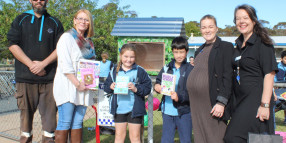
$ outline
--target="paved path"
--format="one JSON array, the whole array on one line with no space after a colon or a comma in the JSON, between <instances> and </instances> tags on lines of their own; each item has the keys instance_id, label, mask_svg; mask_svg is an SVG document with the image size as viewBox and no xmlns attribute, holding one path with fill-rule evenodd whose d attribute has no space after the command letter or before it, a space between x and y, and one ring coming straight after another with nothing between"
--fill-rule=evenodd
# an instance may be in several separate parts
<instances>
[{"instance_id":1,"label":"paved path","mask_svg":"<svg viewBox=\"0 0 286 143\"><path fill-rule=\"evenodd\" d=\"M8 139L0 136L0 143L19 143L17 141Z\"/></svg>"},{"instance_id":2,"label":"paved path","mask_svg":"<svg viewBox=\"0 0 286 143\"><path fill-rule=\"evenodd\" d=\"M17 101L13 96L3 97L0 96L0 143L16 143L17 141L8 138L11 138L9 137L16 139L20 137L20 113L18 109L17 108ZM37 111L34 116L33 125L33 141L36 142L40 143L41 142L42 132L41 119L38 111ZM95 118L95 113L91 106L89 106L85 115L84 120L89 120L87 119ZM96 101L97 103L97 98ZM95 123L90 123L93 124Z\"/></svg>"}]
</instances>

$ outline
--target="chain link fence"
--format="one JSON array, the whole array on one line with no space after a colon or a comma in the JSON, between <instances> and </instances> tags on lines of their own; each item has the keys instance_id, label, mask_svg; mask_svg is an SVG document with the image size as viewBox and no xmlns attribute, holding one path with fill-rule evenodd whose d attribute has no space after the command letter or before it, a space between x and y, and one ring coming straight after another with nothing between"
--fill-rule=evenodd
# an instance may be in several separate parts
<instances>
[{"instance_id":1,"label":"chain link fence","mask_svg":"<svg viewBox=\"0 0 286 143\"><path fill-rule=\"evenodd\" d=\"M11 139L17 141L20 139L20 112L17 106L17 101L14 96L16 90L15 88L14 71L0 71L0 136ZM148 114L144 118L144 123L142 123L142 142L156 143L161 141L162 129L162 119L161 112L157 110L153 111L153 100L154 102L154 106L158 106L159 103L157 102L161 100L162 95L154 94L151 93L146 99L146 101L150 101L148 111L147 109ZM83 129L83 143L96 143L95 134L96 114L94 109L92 107L88 107L84 118ZM41 118L38 111L34 114L33 127L33 143L41 142L42 134ZM106 143L110 143L114 142L114 128L108 127L100 126L100 138L101 142ZM98 91L91 91L94 96L94 106L97 107L97 103ZM130 142L128 132L127 130L126 142ZM176 135L176 136L178 140L178 135Z\"/></svg>"},{"instance_id":2,"label":"chain link fence","mask_svg":"<svg viewBox=\"0 0 286 143\"><path fill-rule=\"evenodd\" d=\"M20 138L20 112L17 106L17 101L13 95L15 94L16 90L15 88L14 71L0 71L0 136L18 141ZM142 127L143 135L142 142L151 143L156 143L161 142L162 130L162 123L163 125L162 117L162 113L156 110L152 111L154 105L155 110L156 109L162 97L163 96L159 94L152 93L146 98L146 102L149 102L148 114L144 118L144 123L142 123L143 129ZM92 107L88 107L84 118L83 129L83 143L96 143L95 135L96 113ZM41 142L42 134L41 118L40 117L39 112L36 112L34 117L33 126L33 143ZM102 143L114 143L114 129L112 128L100 126L100 130L101 134L100 139ZM98 95L98 91L91 91L94 96L94 106L97 107ZM286 83L275 83L274 85L275 89L286 88ZM178 132L175 135L175 142L180 142ZM131 143L130 142L127 130L126 143ZM152 77L153 83L156 77Z\"/></svg>"}]
</instances>

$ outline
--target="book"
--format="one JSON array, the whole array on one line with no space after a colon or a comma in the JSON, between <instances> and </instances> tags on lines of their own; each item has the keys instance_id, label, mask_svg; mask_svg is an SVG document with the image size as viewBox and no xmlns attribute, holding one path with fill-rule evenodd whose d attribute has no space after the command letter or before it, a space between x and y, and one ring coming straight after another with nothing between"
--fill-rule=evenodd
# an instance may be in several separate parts
<instances>
[{"instance_id":1,"label":"book","mask_svg":"<svg viewBox=\"0 0 286 143\"><path fill-rule=\"evenodd\" d=\"M278 89L274 89L274 93L275 93L278 99L282 100L286 100L286 88L276 88Z\"/></svg>"},{"instance_id":2,"label":"book","mask_svg":"<svg viewBox=\"0 0 286 143\"><path fill-rule=\"evenodd\" d=\"M162 90L161 88L161 93L165 95L171 96L171 91L175 92L176 76L171 74L165 73L163 73L162 76L161 86Z\"/></svg>"},{"instance_id":3,"label":"book","mask_svg":"<svg viewBox=\"0 0 286 143\"><path fill-rule=\"evenodd\" d=\"M128 95L128 83L130 82L129 80L129 76L117 76L116 79L116 86L115 84L114 94L117 94Z\"/></svg>"},{"instance_id":4,"label":"book","mask_svg":"<svg viewBox=\"0 0 286 143\"><path fill-rule=\"evenodd\" d=\"M80 82L84 82L85 85L88 89L93 90L98 90L99 86L99 78L100 66L100 62L98 61L88 60L84 59L80 59L77 66L77 78Z\"/></svg>"}]
</instances>

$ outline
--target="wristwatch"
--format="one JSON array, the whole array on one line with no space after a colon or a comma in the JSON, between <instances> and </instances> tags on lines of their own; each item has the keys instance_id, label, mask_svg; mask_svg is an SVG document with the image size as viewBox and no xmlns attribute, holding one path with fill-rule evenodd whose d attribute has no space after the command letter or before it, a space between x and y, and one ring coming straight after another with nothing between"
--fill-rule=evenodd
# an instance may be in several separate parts
<instances>
[{"instance_id":1,"label":"wristwatch","mask_svg":"<svg viewBox=\"0 0 286 143\"><path fill-rule=\"evenodd\" d=\"M270 107L269 103L264 103L262 101L260 106L265 108L269 108Z\"/></svg>"}]
</instances>

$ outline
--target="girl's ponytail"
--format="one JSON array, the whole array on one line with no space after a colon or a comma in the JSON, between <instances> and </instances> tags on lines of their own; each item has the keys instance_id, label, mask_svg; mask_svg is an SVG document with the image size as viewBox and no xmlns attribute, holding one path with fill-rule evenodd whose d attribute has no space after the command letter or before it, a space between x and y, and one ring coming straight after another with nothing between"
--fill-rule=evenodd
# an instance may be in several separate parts
<instances>
[{"instance_id":1,"label":"girl's ponytail","mask_svg":"<svg viewBox=\"0 0 286 143\"><path fill-rule=\"evenodd\" d=\"M116 70L116 75L118 73L120 68L122 64L121 58L119 62L117 65Z\"/></svg>"}]
</instances>

